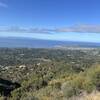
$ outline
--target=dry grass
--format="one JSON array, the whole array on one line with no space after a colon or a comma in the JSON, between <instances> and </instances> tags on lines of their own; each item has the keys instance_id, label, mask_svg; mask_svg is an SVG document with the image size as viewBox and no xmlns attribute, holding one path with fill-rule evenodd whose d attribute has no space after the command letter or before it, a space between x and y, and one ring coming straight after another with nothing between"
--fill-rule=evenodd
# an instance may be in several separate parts
<instances>
[{"instance_id":1,"label":"dry grass","mask_svg":"<svg viewBox=\"0 0 100 100\"><path fill-rule=\"evenodd\" d=\"M93 93L84 97L86 98L83 100L100 100L100 92L95 92L97 93Z\"/></svg>"},{"instance_id":2,"label":"dry grass","mask_svg":"<svg viewBox=\"0 0 100 100\"><path fill-rule=\"evenodd\" d=\"M70 100L100 100L100 92L91 92L93 93L89 94L84 93L84 95L80 97L73 98Z\"/></svg>"}]
</instances>

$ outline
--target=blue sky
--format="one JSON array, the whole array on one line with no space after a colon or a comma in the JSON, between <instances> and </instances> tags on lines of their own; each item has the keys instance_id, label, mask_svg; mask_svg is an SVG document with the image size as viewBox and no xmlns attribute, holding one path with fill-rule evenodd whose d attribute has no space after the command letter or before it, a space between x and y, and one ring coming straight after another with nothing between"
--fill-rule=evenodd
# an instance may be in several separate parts
<instances>
[{"instance_id":1,"label":"blue sky","mask_svg":"<svg viewBox=\"0 0 100 100\"><path fill-rule=\"evenodd\" d=\"M98 42L100 42L100 0L0 0L0 36L25 37L37 38L42 39L61 40L68 41L66 40L79 41Z\"/></svg>"}]
</instances>

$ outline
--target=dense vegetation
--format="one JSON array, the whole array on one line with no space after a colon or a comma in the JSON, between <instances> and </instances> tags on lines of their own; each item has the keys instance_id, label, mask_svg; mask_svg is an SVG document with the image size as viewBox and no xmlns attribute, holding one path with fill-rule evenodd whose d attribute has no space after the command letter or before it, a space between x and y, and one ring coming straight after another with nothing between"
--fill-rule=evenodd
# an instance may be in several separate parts
<instances>
[{"instance_id":1,"label":"dense vegetation","mask_svg":"<svg viewBox=\"0 0 100 100\"><path fill-rule=\"evenodd\" d=\"M94 91L100 91L100 49L96 49L88 48L84 49L84 48L77 49L73 48L67 49L32 49L28 48L18 49L20 48L13 49L3 48L1 49L0 50L0 78L2 78L6 80L8 80L14 83L20 84L20 87L12 90L9 96L5 96L1 94L1 100L7 99L10 100L63 100L75 98L82 96L84 93L89 94L93 92Z\"/></svg>"}]
</instances>

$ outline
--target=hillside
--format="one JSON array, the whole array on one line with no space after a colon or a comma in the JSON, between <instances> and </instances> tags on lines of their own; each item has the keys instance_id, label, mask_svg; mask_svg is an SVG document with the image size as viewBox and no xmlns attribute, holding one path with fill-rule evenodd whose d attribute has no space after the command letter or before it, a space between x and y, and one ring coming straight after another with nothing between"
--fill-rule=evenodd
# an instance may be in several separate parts
<instances>
[{"instance_id":1,"label":"hillside","mask_svg":"<svg viewBox=\"0 0 100 100\"><path fill-rule=\"evenodd\" d=\"M18 48L14 48L10 49L6 48L2 48L1 50L0 48L0 78L1 78L6 81L6 80L10 82L11 84L15 83L18 84L18 88L13 88L10 93L6 96L2 93L4 92L5 94L5 89L1 89L1 99L7 98L5 99L10 100L68 100L66 99L78 100L77 98L89 95L89 96L93 95L94 90L99 92L95 92L99 94L100 88L100 81L99 77L100 73L100 49L93 49L89 48L81 49L54 49L38 49L22 48L24 49ZM11 85L5 85L0 82L1 86L4 86L3 88L7 89L8 88L15 87Z\"/></svg>"}]
</instances>

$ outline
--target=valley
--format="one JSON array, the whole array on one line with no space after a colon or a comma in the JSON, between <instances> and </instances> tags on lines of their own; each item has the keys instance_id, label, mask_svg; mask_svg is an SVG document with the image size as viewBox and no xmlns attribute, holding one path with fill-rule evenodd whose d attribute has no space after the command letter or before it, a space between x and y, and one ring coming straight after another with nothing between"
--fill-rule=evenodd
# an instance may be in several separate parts
<instances>
[{"instance_id":1,"label":"valley","mask_svg":"<svg viewBox=\"0 0 100 100\"><path fill-rule=\"evenodd\" d=\"M9 100L36 100L62 100L65 98L70 98L74 96L78 96L85 92L87 93L91 93L95 90L99 91L99 79L95 77L97 76L95 75L99 75L100 63L100 49L98 48L74 48L70 47L72 48L56 48L50 49L22 48L0 48L0 76L3 80L7 80L13 83L16 83L20 85L19 88L16 88L10 92L9 96L5 97L6 96L2 93L6 91L1 92L1 98L6 98ZM93 78L97 80L92 80ZM92 74L92 70L94 71ZM87 73L89 74L87 77ZM8 87L10 87L9 84Z\"/></svg>"}]
</instances>

